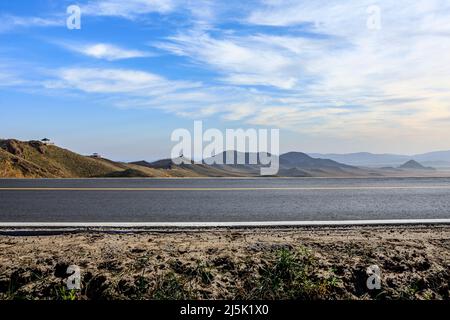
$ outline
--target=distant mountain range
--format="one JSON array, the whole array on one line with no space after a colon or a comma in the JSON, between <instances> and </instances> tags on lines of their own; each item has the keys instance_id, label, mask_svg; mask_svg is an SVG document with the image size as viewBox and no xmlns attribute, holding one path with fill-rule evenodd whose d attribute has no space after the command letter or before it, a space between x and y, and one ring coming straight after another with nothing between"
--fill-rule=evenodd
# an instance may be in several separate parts
<instances>
[{"instance_id":1,"label":"distant mountain range","mask_svg":"<svg viewBox=\"0 0 450 320\"><path fill-rule=\"evenodd\" d=\"M439 151L435 152L432 152L414 155L384 154L376 154L365 152L341 154L333 154L309 153L310 156L316 158L325 158L351 165L358 166L378 167L399 166L407 161L412 160L419 162L425 166L431 166L437 168L450 168L450 151Z\"/></svg>"},{"instance_id":2,"label":"distant mountain range","mask_svg":"<svg viewBox=\"0 0 450 320\"><path fill-rule=\"evenodd\" d=\"M13 139L0 140L0 177L18 178L22 177L33 178L62 178L85 177L255 177L260 176L260 169L263 165L259 155L234 151L229 151L218 154L202 163L195 163L191 160L186 159L184 164L176 164L170 159L164 159L153 162L141 161L128 163L109 160L96 155L92 156L84 156L48 143L40 141L21 141ZM290 177L363 177L386 176L425 176L440 175L440 173L415 161L409 160L399 166L377 169L345 164L335 160L311 156L301 152L289 152L279 156L279 171L277 176ZM244 160L240 164L226 164L228 158L232 158L236 163L238 158ZM255 163L250 159L256 159Z\"/></svg>"},{"instance_id":3,"label":"distant mountain range","mask_svg":"<svg viewBox=\"0 0 450 320\"><path fill-rule=\"evenodd\" d=\"M150 163L144 161L134 162L132 164L144 166L154 169L166 169L182 168L194 171L200 174L204 173L209 176L259 176L262 165L258 154L243 153L235 151L227 151L216 155L210 159L206 159L202 164L196 164L191 161L187 160L188 164L175 165L171 159L160 160ZM367 175L367 171L362 170L358 168L327 159L315 159L304 153L298 152L290 152L279 156L279 163L280 169L278 173L279 176L299 177L342 176ZM233 164L227 164L227 158L233 159ZM243 159L242 163L237 164L239 158ZM251 162L252 157L256 159L255 164Z\"/></svg>"}]
</instances>

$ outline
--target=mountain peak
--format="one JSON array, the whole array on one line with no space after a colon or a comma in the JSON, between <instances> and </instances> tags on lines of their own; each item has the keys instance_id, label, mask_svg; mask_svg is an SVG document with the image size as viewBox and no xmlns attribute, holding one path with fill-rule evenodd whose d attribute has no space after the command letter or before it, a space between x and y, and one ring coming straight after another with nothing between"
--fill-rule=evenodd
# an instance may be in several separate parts
<instances>
[{"instance_id":1,"label":"mountain peak","mask_svg":"<svg viewBox=\"0 0 450 320\"><path fill-rule=\"evenodd\" d=\"M321 169L325 168L356 169L354 167L341 163L328 159L319 158L315 158L301 152L288 152L280 156L280 164L285 167L295 167L312 168L316 169L321 168Z\"/></svg>"},{"instance_id":2,"label":"mountain peak","mask_svg":"<svg viewBox=\"0 0 450 320\"><path fill-rule=\"evenodd\" d=\"M414 160L410 160L398 167L401 169L405 169L422 170L429 170L434 168L424 166L418 162Z\"/></svg>"}]
</instances>

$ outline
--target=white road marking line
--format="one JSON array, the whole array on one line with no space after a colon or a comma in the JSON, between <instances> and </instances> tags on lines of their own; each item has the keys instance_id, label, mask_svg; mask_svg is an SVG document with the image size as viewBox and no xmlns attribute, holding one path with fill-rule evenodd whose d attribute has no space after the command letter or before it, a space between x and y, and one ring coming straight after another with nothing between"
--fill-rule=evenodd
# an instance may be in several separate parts
<instances>
[{"instance_id":1,"label":"white road marking line","mask_svg":"<svg viewBox=\"0 0 450 320\"><path fill-rule=\"evenodd\" d=\"M337 226L392 225L427 224L450 224L450 219L394 219L390 220L350 220L328 221L262 221L240 222L0 222L0 228L88 228L92 227L117 228L160 228L164 227L169 228L177 228L190 227L194 228L209 227L272 227L276 226L280 227L301 226Z\"/></svg>"},{"instance_id":2,"label":"white road marking line","mask_svg":"<svg viewBox=\"0 0 450 320\"><path fill-rule=\"evenodd\" d=\"M438 189L449 190L450 186L445 186L371 186L337 187L210 187L212 188L204 187L193 188L191 187L182 188L184 187L167 188L155 187L144 187L126 188L120 187L114 188L104 187L106 188L98 187L39 187L8 187L0 188L0 191L260 191L293 191L297 190L301 191L316 190L381 190L412 189Z\"/></svg>"}]
</instances>

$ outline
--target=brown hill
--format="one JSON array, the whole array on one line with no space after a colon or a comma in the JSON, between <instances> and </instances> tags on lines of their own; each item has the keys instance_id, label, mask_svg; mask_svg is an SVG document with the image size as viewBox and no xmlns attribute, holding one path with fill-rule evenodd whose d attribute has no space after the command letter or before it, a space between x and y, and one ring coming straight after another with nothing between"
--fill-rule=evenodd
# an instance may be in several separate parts
<instances>
[{"instance_id":1,"label":"brown hill","mask_svg":"<svg viewBox=\"0 0 450 320\"><path fill-rule=\"evenodd\" d=\"M64 149L54 145L47 145L39 141L21 141L13 139L0 140L0 178L39 178L116 177L203 177L243 176L242 175L201 164L171 165L171 160L161 160L155 165L144 161L133 163L129 163L115 162L107 159L80 155L71 151Z\"/></svg>"},{"instance_id":2,"label":"brown hill","mask_svg":"<svg viewBox=\"0 0 450 320\"><path fill-rule=\"evenodd\" d=\"M99 177L126 170L128 168L122 164L100 159L83 156L62 148L52 145L47 145L39 141L31 141L25 142L11 139L9 140L0 140L0 177L19 177L42 178L54 178L59 177L63 178L80 177Z\"/></svg>"},{"instance_id":3,"label":"brown hill","mask_svg":"<svg viewBox=\"0 0 450 320\"><path fill-rule=\"evenodd\" d=\"M166 173L167 176L180 177L241 177L248 176L251 174L248 172L235 172L232 170L228 170L225 168L221 168L205 164L196 164L192 161L187 160L188 163L178 164L180 165L175 164L171 159L164 159L153 162L141 161L131 163L129 164L137 165L148 168L148 169L157 170L162 173Z\"/></svg>"}]
</instances>

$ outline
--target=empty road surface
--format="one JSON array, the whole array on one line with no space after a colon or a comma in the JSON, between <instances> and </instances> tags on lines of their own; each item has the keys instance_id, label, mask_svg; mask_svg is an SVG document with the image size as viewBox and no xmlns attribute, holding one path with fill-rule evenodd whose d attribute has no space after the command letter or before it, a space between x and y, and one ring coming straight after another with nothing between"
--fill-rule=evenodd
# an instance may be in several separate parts
<instances>
[{"instance_id":1,"label":"empty road surface","mask_svg":"<svg viewBox=\"0 0 450 320\"><path fill-rule=\"evenodd\" d=\"M219 179L215 178L201 179L185 179L0 179L0 222L222 222L299 221L370 220L397 219L450 219L450 178L415 178L331 179L293 178Z\"/></svg>"}]
</instances>

